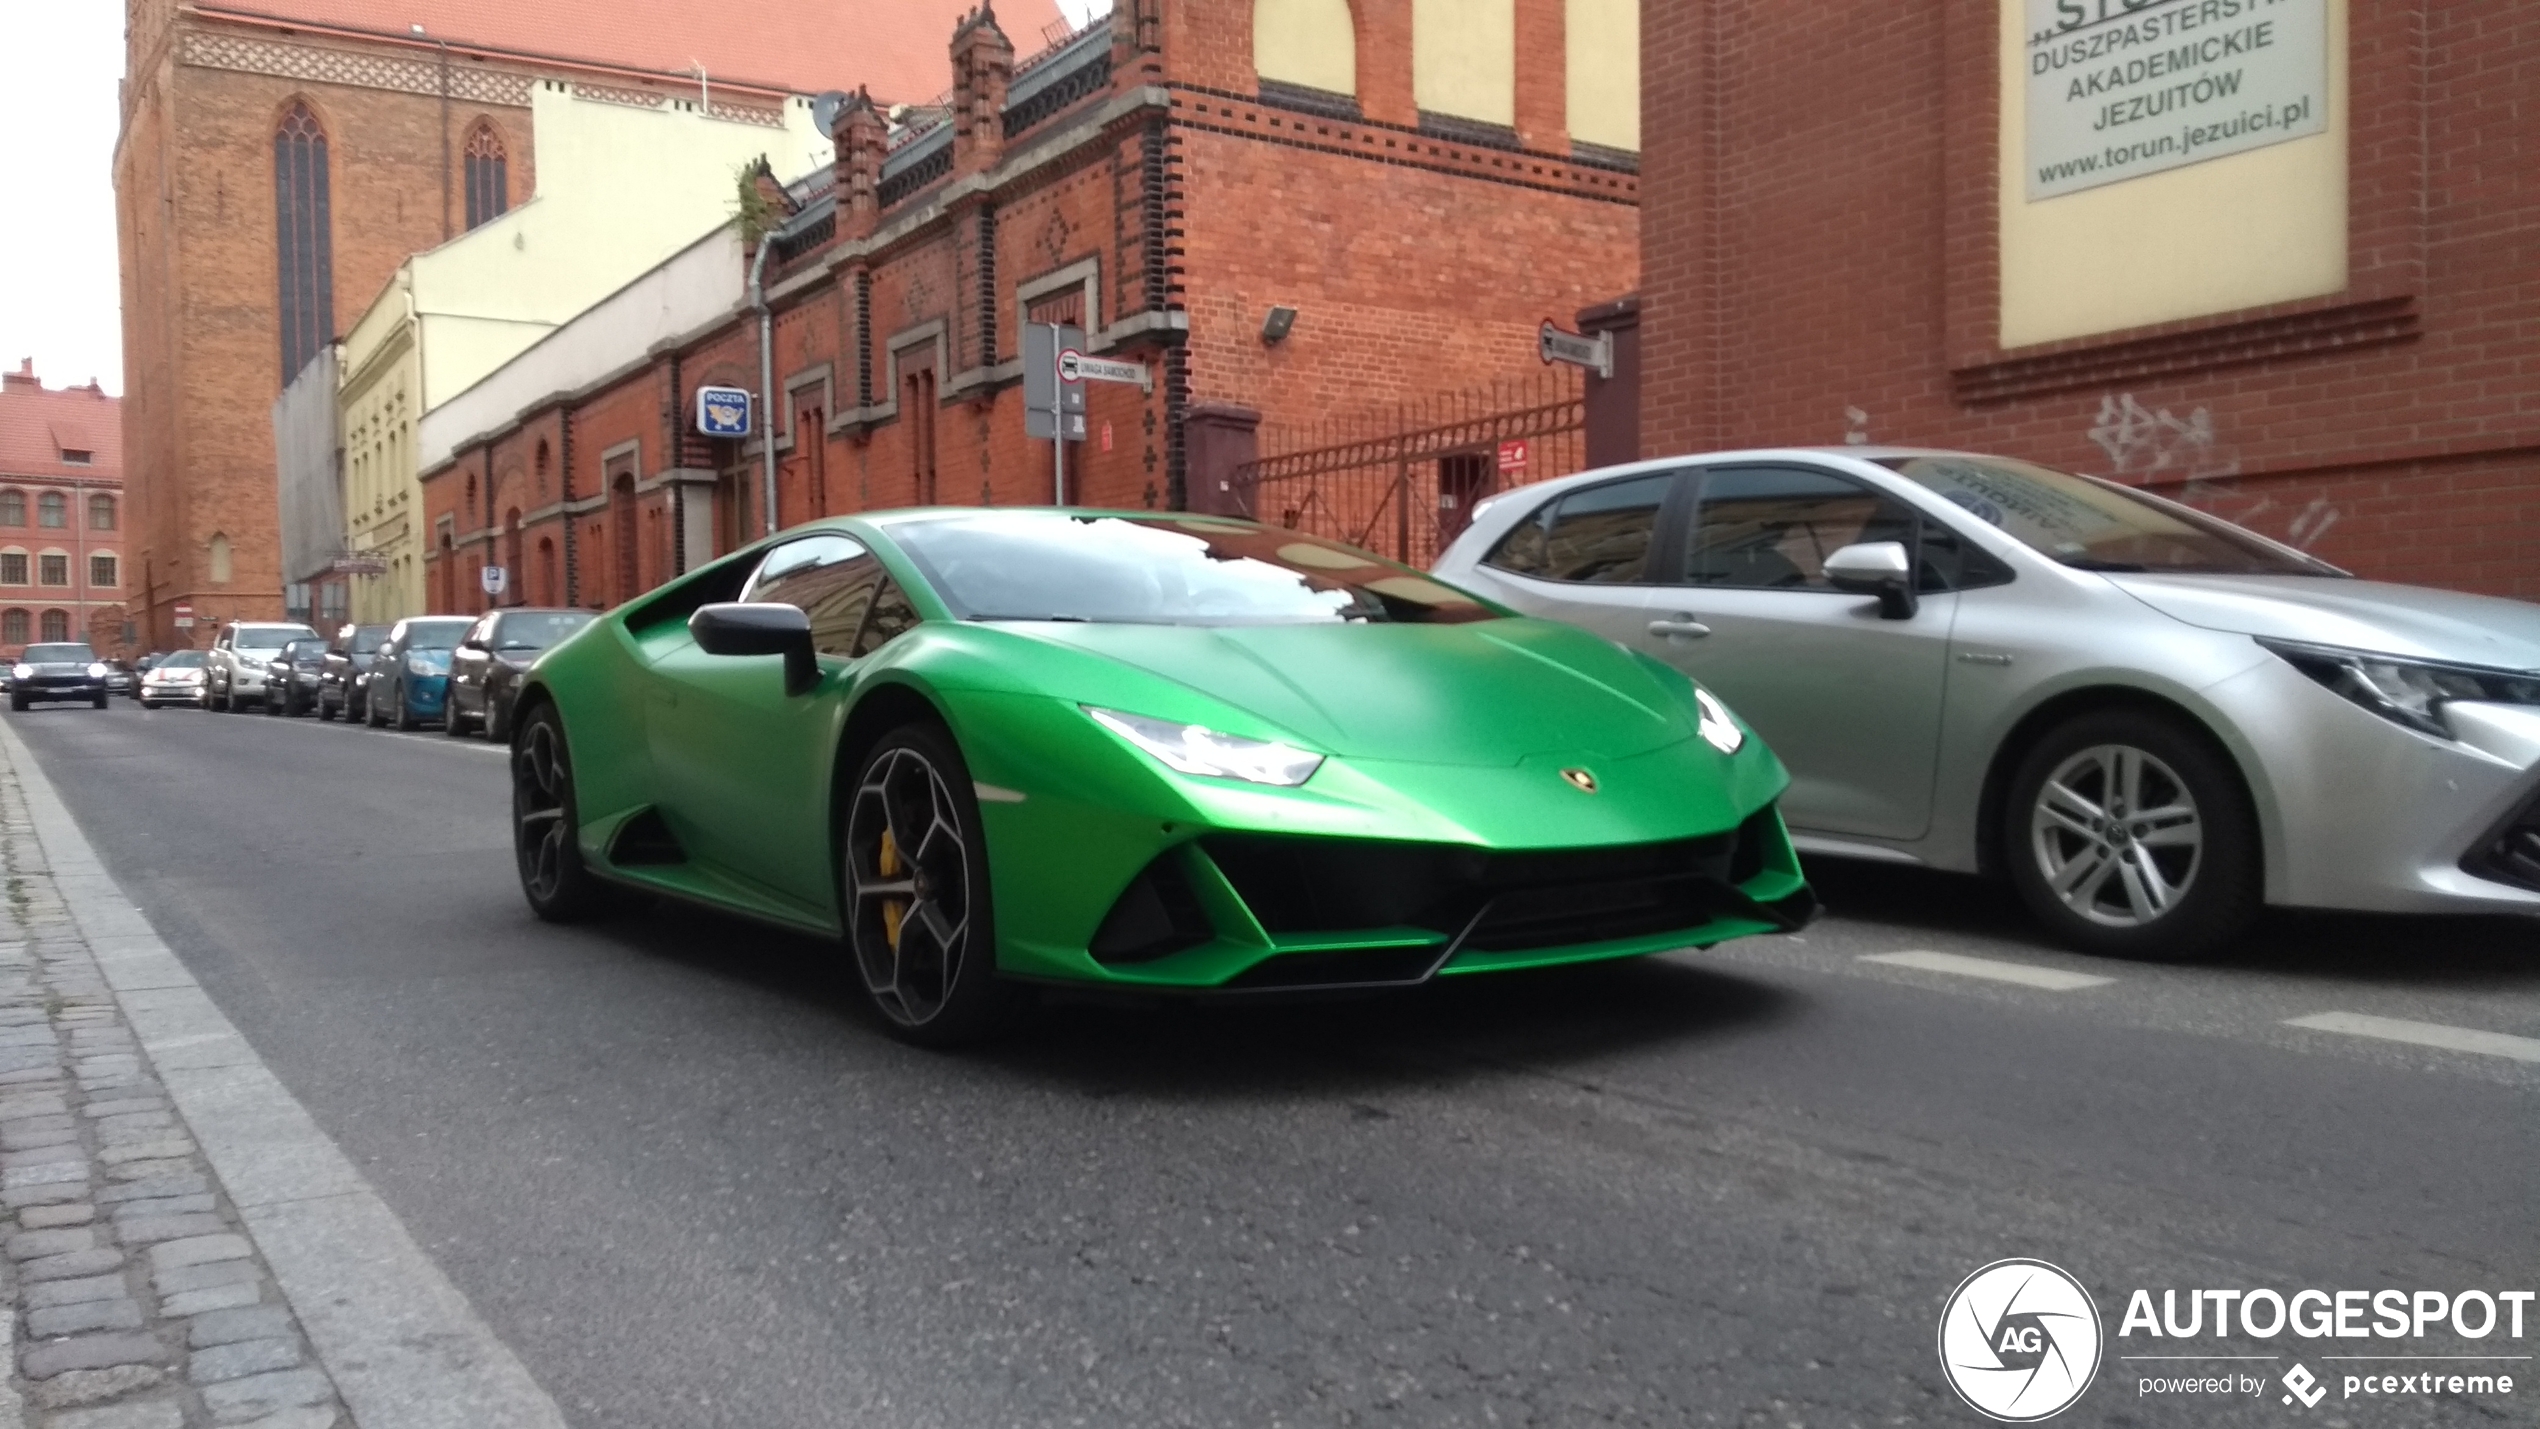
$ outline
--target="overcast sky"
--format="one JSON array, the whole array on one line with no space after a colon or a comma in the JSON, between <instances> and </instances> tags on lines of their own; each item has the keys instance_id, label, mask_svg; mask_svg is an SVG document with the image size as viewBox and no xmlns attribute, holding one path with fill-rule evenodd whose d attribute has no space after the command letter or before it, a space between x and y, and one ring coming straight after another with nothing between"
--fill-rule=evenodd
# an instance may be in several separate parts
<instances>
[{"instance_id":1,"label":"overcast sky","mask_svg":"<svg viewBox=\"0 0 2540 1429\"><path fill-rule=\"evenodd\" d=\"M30 355L47 385L61 387L97 378L111 394L123 392L112 154L119 122L118 91L123 66L123 5L114 0L0 0L0 365L12 370ZM1071 19L1109 10L1109 0L1058 0Z\"/></svg>"},{"instance_id":2,"label":"overcast sky","mask_svg":"<svg viewBox=\"0 0 2540 1429\"><path fill-rule=\"evenodd\" d=\"M0 0L0 156L0 364L13 371L21 358L32 356L48 386L66 386L97 377L109 392L122 392L117 262L111 165L118 120L117 95L122 69L122 5L114 0Z\"/></svg>"}]
</instances>

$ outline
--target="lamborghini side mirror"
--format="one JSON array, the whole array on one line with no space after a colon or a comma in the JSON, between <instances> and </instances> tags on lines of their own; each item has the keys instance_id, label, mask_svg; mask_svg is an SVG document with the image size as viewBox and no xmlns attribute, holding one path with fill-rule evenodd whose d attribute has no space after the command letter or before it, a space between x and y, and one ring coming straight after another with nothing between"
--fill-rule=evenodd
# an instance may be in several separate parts
<instances>
[{"instance_id":1,"label":"lamborghini side mirror","mask_svg":"<svg viewBox=\"0 0 2540 1429\"><path fill-rule=\"evenodd\" d=\"M703 605L689 618L689 631L701 650L715 656L748 656L777 655L783 657L786 693L802 694L818 683L819 669L807 614L800 607L778 602L721 602Z\"/></svg>"}]
</instances>

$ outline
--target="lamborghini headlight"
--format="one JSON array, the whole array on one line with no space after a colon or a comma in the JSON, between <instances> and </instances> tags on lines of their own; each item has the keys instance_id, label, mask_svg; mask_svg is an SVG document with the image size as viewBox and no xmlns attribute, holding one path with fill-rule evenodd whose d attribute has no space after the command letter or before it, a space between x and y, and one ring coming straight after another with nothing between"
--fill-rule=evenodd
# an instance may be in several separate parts
<instances>
[{"instance_id":1,"label":"lamborghini headlight","mask_svg":"<svg viewBox=\"0 0 2540 1429\"><path fill-rule=\"evenodd\" d=\"M1302 785L1319 767L1325 757L1279 743L1231 735L1197 725L1163 720L1090 706L1083 707L1091 718L1178 772L1286 787Z\"/></svg>"},{"instance_id":2,"label":"lamborghini headlight","mask_svg":"<svg viewBox=\"0 0 2540 1429\"><path fill-rule=\"evenodd\" d=\"M1725 755L1735 753L1742 745L1745 736L1722 703L1710 691L1696 686L1695 697L1699 712L1699 733L1703 739Z\"/></svg>"},{"instance_id":3,"label":"lamborghini headlight","mask_svg":"<svg viewBox=\"0 0 2540 1429\"><path fill-rule=\"evenodd\" d=\"M2260 638L2259 643L2329 690L2393 722L2439 738L2455 738L2441 712L2450 700L2540 705L2540 672L2524 672L2426 661L2362 651Z\"/></svg>"}]
</instances>

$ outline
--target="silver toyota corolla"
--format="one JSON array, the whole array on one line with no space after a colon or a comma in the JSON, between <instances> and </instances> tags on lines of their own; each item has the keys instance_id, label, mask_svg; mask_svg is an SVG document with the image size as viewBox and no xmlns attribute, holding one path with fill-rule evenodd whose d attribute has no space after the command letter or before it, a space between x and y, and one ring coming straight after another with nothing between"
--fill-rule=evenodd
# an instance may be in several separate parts
<instances>
[{"instance_id":1,"label":"silver toyota corolla","mask_svg":"<svg viewBox=\"0 0 2540 1429\"><path fill-rule=\"evenodd\" d=\"M1569 620L1679 667L1722 696L1780 755L1793 774L1782 812L1803 851L2008 875L2030 907L2069 942L2103 953L2184 957L2216 947L2266 903L2332 909L2540 913L2540 605L2356 579L2295 549L2134 489L2004 458L1935 451L1850 447L1743 451L1634 463L1518 489L1486 502L1437 565L1438 575L1524 611Z\"/></svg>"}]
</instances>

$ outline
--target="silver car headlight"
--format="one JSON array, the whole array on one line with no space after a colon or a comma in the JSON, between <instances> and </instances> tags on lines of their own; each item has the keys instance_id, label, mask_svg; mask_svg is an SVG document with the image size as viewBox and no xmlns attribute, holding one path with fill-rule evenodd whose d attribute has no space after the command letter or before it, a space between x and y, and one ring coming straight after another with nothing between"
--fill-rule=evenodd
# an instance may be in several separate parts
<instances>
[{"instance_id":1,"label":"silver car headlight","mask_svg":"<svg viewBox=\"0 0 2540 1429\"><path fill-rule=\"evenodd\" d=\"M22 679L31 678L35 671L31 664L21 662L14 665L11 672L14 678Z\"/></svg>"},{"instance_id":2,"label":"silver car headlight","mask_svg":"<svg viewBox=\"0 0 2540 1429\"><path fill-rule=\"evenodd\" d=\"M1198 725L1168 721L1084 705L1088 716L1178 772L1286 787L1302 785L1319 767L1325 757L1279 743L1226 734Z\"/></svg>"},{"instance_id":3,"label":"silver car headlight","mask_svg":"<svg viewBox=\"0 0 2540 1429\"><path fill-rule=\"evenodd\" d=\"M87 668L87 673L91 678L104 679L109 673L108 667L101 662L90 664Z\"/></svg>"},{"instance_id":4,"label":"silver car headlight","mask_svg":"<svg viewBox=\"0 0 2540 1429\"><path fill-rule=\"evenodd\" d=\"M2379 653L2261 638L2257 642L2332 692L2390 721L2442 739L2455 738L2442 716L2443 705L2455 700L2540 706L2540 672L2516 671L2406 658Z\"/></svg>"}]
</instances>

